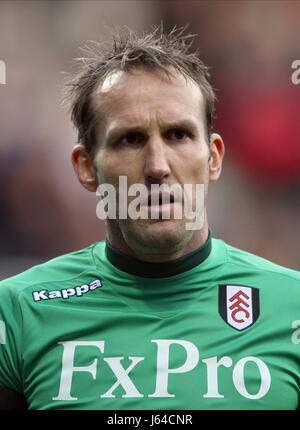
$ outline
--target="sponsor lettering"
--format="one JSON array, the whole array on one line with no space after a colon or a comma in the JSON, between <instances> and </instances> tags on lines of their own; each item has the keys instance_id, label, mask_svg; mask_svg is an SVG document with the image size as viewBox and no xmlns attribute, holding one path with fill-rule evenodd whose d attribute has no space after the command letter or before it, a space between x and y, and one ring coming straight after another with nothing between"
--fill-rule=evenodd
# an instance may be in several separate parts
<instances>
[{"instance_id":1,"label":"sponsor lettering","mask_svg":"<svg viewBox=\"0 0 300 430\"><path fill-rule=\"evenodd\" d=\"M218 379L218 369L222 366L231 370L232 376L232 383L237 392L243 397L252 400L257 400L266 396L271 386L271 376L267 365L260 358L252 356L241 358L235 364L230 356L219 357L215 356L200 360L199 350L192 342L179 339L158 339L150 341L155 345L156 353L156 361L155 388L154 393L143 393L140 386L136 386L132 373L137 374L140 363L147 358L143 356L133 357L135 356L126 357L126 361L131 363L125 367L123 362L125 356L101 358L108 366L114 377L115 381L109 389L101 393L101 373L99 367L99 360L105 352L106 344L105 340L91 341L72 341L58 342L63 347L62 356L62 366L58 394L51 399L55 401L77 401L80 397L80 393L72 391L72 385L73 377L76 372L86 373L94 380L99 379L99 398L114 398L118 397L115 392L118 386L123 390L122 398L141 398L146 396L150 398L176 398L176 392L171 392L169 381L174 375L178 378L201 365L204 369L207 378L201 382L206 385L207 391L203 398L224 398ZM249 362L256 366L259 384L255 393L248 391L245 375L245 368ZM79 348L95 347L94 357L99 354L99 358L95 358L93 362L87 359L87 365L75 366L75 355ZM182 348L185 352L185 359L175 367L170 366L171 358L170 350L173 345Z\"/></svg>"}]
</instances>

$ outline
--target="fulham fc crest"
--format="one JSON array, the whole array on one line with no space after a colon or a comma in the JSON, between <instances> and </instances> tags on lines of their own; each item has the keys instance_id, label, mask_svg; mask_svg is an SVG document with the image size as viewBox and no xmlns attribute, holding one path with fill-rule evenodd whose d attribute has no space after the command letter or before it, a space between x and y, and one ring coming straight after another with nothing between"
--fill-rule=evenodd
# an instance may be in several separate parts
<instances>
[{"instance_id":1,"label":"fulham fc crest","mask_svg":"<svg viewBox=\"0 0 300 430\"><path fill-rule=\"evenodd\" d=\"M237 330L241 331L253 325L258 318L259 314L259 289L253 287L238 285L219 285L219 312L224 321Z\"/></svg>"}]
</instances>

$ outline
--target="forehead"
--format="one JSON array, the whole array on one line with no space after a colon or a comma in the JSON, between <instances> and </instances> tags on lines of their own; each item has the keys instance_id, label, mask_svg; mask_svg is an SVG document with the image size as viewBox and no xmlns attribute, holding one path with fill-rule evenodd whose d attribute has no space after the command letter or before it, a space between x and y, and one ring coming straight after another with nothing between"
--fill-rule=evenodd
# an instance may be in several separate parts
<instances>
[{"instance_id":1,"label":"forehead","mask_svg":"<svg viewBox=\"0 0 300 430\"><path fill-rule=\"evenodd\" d=\"M130 71L117 71L110 74L100 83L94 92L93 99L94 109L101 110L101 117L104 113L105 123L134 121L138 122L155 117L159 117L162 120L184 119L182 117L192 116L198 121L204 122L205 117L204 112L204 98L199 86L192 80L175 71L170 75L161 70L156 70L150 71L142 69L134 69Z\"/></svg>"}]
</instances>

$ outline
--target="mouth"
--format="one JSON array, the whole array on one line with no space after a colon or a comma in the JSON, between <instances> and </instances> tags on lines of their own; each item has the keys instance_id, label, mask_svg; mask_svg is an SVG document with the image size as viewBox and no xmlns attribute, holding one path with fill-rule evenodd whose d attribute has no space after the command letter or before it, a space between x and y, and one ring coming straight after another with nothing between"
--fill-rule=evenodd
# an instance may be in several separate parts
<instances>
[{"instance_id":1,"label":"mouth","mask_svg":"<svg viewBox=\"0 0 300 430\"><path fill-rule=\"evenodd\" d=\"M142 206L151 207L160 207L171 204L175 203L174 193L170 193L162 192L161 191L157 193L151 193L148 195L148 199L142 203Z\"/></svg>"},{"instance_id":2,"label":"mouth","mask_svg":"<svg viewBox=\"0 0 300 430\"><path fill-rule=\"evenodd\" d=\"M168 192L161 191L157 192L150 192L147 197L141 204L141 209L147 219L156 220L173 220L174 217L175 205L179 201L173 193L169 191Z\"/></svg>"}]
</instances>

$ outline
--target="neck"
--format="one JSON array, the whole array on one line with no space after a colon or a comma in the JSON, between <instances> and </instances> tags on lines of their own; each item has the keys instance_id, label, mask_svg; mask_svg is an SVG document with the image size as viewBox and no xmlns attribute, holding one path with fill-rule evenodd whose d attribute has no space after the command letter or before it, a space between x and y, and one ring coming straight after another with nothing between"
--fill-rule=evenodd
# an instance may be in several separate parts
<instances>
[{"instance_id":1,"label":"neck","mask_svg":"<svg viewBox=\"0 0 300 430\"><path fill-rule=\"evenodd\" d=\"M194 251L202 246L206 241L208 237L208 225L206 215L205 220L202 229L193 231L194 233L191 238L187 243L183 245L181 249L171 249L167 254L157 253L153 254L147 253L147 250L141 253L140 250L135 250L127 244L118 225L113 223L107 223L107 240L111 246L120 252L128 256L147 262L165 262L175 260L188 254Z\"/></svg>"}]
</instances>

